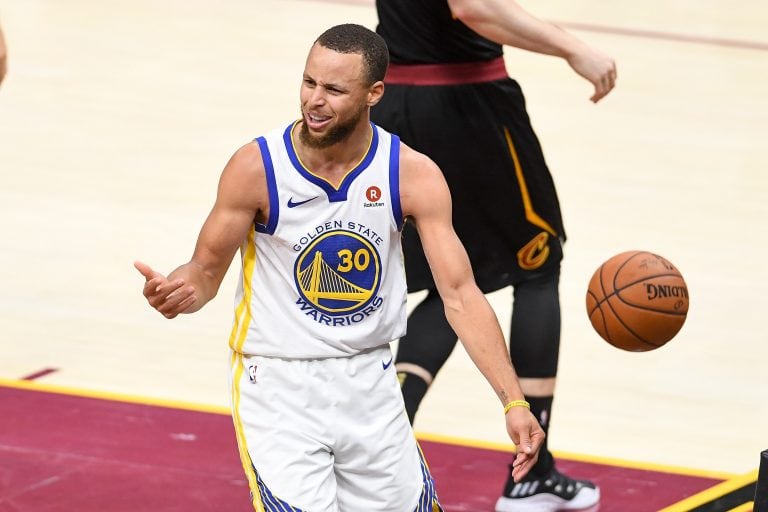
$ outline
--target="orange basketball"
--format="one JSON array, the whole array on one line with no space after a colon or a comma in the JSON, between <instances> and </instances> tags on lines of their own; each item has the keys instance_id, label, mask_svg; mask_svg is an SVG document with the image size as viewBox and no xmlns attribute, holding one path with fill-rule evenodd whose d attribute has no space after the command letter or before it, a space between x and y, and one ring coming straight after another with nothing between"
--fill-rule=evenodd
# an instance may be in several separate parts
<instances>
[{"instance_id":1,"label":"orange basketball","mask_svg":"<svg viewBox=\"0 0 768 512\"><path fill-rule=\"evenodd\" d=\"M616 255L607 260L596 270L589 283L586 298L587 313L591 323L600 336L613 346L629 351L637 352L653 350L665 344L679 332L687 316L689 300L687 285L678 269L670 262L661 256L645 251L628 251Z\"/></svg>"}]
</instances>

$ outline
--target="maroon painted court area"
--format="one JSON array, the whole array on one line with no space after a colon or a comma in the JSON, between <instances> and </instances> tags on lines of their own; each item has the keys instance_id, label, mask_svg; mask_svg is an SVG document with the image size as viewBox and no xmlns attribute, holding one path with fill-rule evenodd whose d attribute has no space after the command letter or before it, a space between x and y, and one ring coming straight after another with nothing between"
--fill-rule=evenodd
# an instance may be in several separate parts
<instances>
[{"instance_id":1,"label":"maroon painted court area","mask_svg":"<svg viewBox=\"0 0 768 512\"><path fill-rule=\"evenodd\" d=\"M228 415L0 386L0 512L114 512L131 511L172 512L249 511L248 489L238 457L231 420ZM446 512L490 512L504 482L509 452L427 441L422 441L422 447L437 483L438 492ZM601 485L603 497L599 510L605 512L652 512L719 483L713 479L565 460L559 460L560 469L577 476L591 479Z\"/></svg>"}]
</instances>

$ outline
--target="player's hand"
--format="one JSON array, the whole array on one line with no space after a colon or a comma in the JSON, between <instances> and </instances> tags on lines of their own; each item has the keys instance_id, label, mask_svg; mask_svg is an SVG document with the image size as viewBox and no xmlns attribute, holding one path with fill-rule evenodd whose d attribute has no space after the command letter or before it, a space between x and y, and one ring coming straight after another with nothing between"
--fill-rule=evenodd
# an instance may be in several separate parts
<instances>
[{"instance_id":1,"label":"player's hand","mask_svg":"<svg viewBox=\"0 0 768 512\"><path fill-rule=\"evenodd\" d=\"M175 279L170 281L163 275L155 271L147 264L137 261L133 265L145 278L143 293L150 305L170 320L186 310L197 300L195 288L191 286L185 286L184 279Z\"/></svg>"},{"instance_id":2,"label":"player's hand","mask_svg":"<svg viewBox=\"0 0 768 512\"><path fill-rule=\"evenodd\" d=\"M568 63L573 69L577 73L591 82L594 86L594 93L590 99L594 104L604 97L614 88L617 77L617 71L614 59L588 46L584 46L580 51L575 52L567 59Z\"/></svg>"},{"instance_id":3,"label":"player's hand","mask_svg":"<svg viewBox=\"0 0 768 512\"><path fill-rule=\"evenodd\" d=\"M545 436L544 432L534 416L526 407L513 407L506 415L507 431L516 446L516 455L513 464L512 475L515 482L519 482L526 475L536 462Z\"/></svg>"}]
</instances>

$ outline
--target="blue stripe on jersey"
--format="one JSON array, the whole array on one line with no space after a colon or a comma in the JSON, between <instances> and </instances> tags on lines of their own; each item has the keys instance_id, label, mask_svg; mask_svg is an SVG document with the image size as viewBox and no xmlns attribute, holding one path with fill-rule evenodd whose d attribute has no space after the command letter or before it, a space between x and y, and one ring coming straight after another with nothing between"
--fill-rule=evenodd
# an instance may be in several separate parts
<instances>
[{"instance_id":1,"label":"blue stripe on jersey","mask_svg":"<svg viewBox=\"0 0 768 512\"><path fill-rule=\"evenodd\" d=\"M400 169L399 164L400 144L400 140L397 135L391 134L391 143L389 167L390 185L390 196L393 215L399 232L402 228L404 222L400 200Z\"/></svg>"},{"instance_id":2,"label":"blue stripe on jersey","mask_svg":"<svg viewBox=\"0 0 768 512\"><path fill-rule=\"evenodd\" d=\"M330 202L337 202L346 201L347 197L347 192L355 178L369 166L375 156L378 145L379 136L376 127L371 123L373 134L371 143L367 153L358 165L347 173L344 177L338 189L337 189L327 181L313 174L307 169L303 165L295 152L291 136L292 129L295 125L295 123L286 128L283 137L287 152L290 160L296 170L306 179L319 187L325 191Z\"/></svg>"},{"instance_id":3,"label":"blue stripe on jersey","mask_svg":"<svg viewBox=\"0 0 768 512\"><path fill-rule=\"evenodd\" d=\"M269 198L269 217L266 225L256 223L255 228L257 232L269 234L274 234L277 224L279 213L279 201L273 163L265 137L258 137L256 140L260 146L265 169L265 174Z\"/></svg>"},{"instance_id":4,"label":"blue stripe on jersey","mask_svg":"<svg viewBox=\"0 0 768 512\"><path fill-rule=\"evenodd\" d=\"M302 512L301 509L293 507L285 502L274 496L267 486L261 479L256 469L252 466L255 475L257 479L257 483L264 508L265 508L266 512Z\"/></svg>"},{"instance_id":5,"label":"blue stripe on jersey","mask_svg":"<svg viewBox=\"0 0 768 512\"><path fill-rule=\"evenodd\" d=\"M433 512L436 510L442 511L443 510L439 504L433 479L429 471L423 458L423 455L419 449L421 470L423 479L423 489L417 505L413 512Z\"/></svg>"}]
</instances>

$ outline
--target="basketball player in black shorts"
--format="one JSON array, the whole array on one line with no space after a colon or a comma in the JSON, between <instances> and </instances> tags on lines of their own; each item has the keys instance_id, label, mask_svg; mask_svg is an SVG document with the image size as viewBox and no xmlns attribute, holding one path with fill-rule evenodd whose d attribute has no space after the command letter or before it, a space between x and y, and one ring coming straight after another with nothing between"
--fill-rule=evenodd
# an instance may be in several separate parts
<instances>
[{"instance_id":1,"label":"basketball player in black shorts","mask_svg":"<svg viewBox=\"0 0 768 512\"><path fill-rule=\"evenodd\" d=\"M378 32L388 44L391 61L383 99L372 111L372 121L399 135L405 143L431 157L444 172L453 196L453 218L456 231L468 250L478 284L486 294L512 284L514 297L510 336L510 352L532 410L546 431L549 425L557 368L560 338L559 271L565 234L555 187L536 136L529 121L521 88L505 71L502 44L564 58L574 71L594 84L593 102L597 102L613 88L616 77L615 61L558 28L531 16L511 0L377 0ZM408 414L411 422L428 387L458 341L449 325L414 228L406 226L404 233L405 262L409 291L428 290L427 296L410 314L406 336L400 340L396 363ZM516 484L510 476L496 505L497 512L532 510L541 512L589 507L599 501L599 490L593 483L560 474L545 443L538 462L524 481Z\"/></svg>"}]
</instances>

